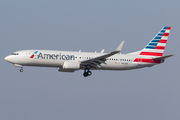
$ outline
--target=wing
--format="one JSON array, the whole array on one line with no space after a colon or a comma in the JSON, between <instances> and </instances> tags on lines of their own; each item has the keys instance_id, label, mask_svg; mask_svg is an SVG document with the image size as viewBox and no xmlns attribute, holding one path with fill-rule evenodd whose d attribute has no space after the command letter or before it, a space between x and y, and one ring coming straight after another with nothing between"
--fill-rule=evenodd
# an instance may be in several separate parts
<instances>
[{"instance_id":1,"label":"wing","mask_svg":"<svg viewBox=\"0 0 180 120\"><path fill-rule=\"evenodd\" d=\"M120 45L117 47L115 51L113 51L110 53L100 56L96 57L92 59L90 59L83 61L80 62L80 65L85 67L89 66L87 67L101 68L101 65L102 63L107 64L105 63L106 59L107 58L114 55L115 54L121 51L122 47L123 47L124 41L122 41Z\"/></svg>"}]
</instances>

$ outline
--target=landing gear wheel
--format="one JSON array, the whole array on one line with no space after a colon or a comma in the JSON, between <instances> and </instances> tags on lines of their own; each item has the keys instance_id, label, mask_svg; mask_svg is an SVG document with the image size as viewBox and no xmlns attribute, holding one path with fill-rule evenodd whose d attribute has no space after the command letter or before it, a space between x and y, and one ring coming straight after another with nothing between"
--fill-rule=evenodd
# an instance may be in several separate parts
<instances>
[{"instance_id":1,"label":"landing gear wheel","mask_svg":"<svg viewBox=\"0 0 180 120\"><path fill-rule=\"evenodd\" d=\"M23 69L20 69L20 72L23 72Z\"/></svg>"},{"instance_id":2,"label":"landing gear wheel","mask_svg":"<svg viewBox=\"0 0 180 120\"><path fill-rule=\"evenodd\" d=\"M87 77L89 75L87 74L89 73L85 72L83 73L84 77Z\"/></svg>"},{"instance_id":3,"label":"landing gear wheel","mask_svg":"<svg viewBox=\"0 0 180 120\"><path fill-rule=\"evenodd\" d=\"M89 71L90 70L86 68L85 70L84 68L84 71L83 76L86 77L92 75L92 73L93 72Z\"/></svg>"},{"instance_id":4,"label":"landing gear wheel","mask_svg":"<svg viewBox=\"0 0 180 120\"><path fill-rule=\"evenodd\" d=\"M92 75L92 73L93 72L89 71L87 72L88 76Z\"/></svg>"}]
</instances>

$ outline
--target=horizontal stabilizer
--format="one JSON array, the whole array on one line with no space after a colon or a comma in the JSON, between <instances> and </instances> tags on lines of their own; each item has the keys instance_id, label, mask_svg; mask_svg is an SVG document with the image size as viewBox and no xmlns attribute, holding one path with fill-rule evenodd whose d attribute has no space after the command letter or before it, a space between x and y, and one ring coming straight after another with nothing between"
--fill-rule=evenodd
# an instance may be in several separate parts
<instances>
[{"instance_id":1,"label":"horizontal stabilizer","mask_svg":"<svg viewBox=\"0 0 180 120\"><path fill-rule=\"evenodd\" d=\"M151 60L163 60L172 56L175 56L173 55L169 55L165 56L154 58Z\"/></svg>"}]
</instances>

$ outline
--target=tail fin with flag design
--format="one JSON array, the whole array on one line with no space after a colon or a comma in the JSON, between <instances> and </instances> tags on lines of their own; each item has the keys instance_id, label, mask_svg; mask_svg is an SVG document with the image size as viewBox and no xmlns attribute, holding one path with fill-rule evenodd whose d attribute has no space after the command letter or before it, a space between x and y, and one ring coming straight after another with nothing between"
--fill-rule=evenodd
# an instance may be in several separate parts
<instances>
[{"instance_id":1,"label":"tail fin with flag design","mask_svg":"<svg viewBox=\"0 0 180 120\"><path fill-rule=\"evenodd\" d=\"M144 55L147 56L163 56L163 53L167 42L171 27L165 27L163 28L162 28L158 34L150 41L146 47L142 50L141 51L139 55L143 57Z\"/></svg>"},{"instance_id":2,"label":"tail fin with flag design","mask_svg":"<svg viewBox=\"0 0 180 120\"><path fill-rule=\"evenodd\" d=\"M146 45L144 49L142 49L139 53L138 58L135 59L134 62L139 62L139 58L141 58L141 62L150 63L159 63L162 61L157 59L157 60L154 58L163 58L162 55L163 57L164 50L167 42L171 27L166 26L164 27L163 27L155 37Z\"/></svg>"}]
</instances>

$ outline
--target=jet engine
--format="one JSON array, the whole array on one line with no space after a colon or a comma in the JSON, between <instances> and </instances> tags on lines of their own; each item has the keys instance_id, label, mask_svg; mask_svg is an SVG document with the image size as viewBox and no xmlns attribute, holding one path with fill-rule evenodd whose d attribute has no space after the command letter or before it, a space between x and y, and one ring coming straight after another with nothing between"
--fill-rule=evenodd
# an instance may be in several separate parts
<instances>
[{"instance_id":1,"label":"jet engine","mask_svg":"<svg viewBox=\"0 0 180 120\"><path fill-rule=\"evenodd\" d=\"M79 62L64 62L63 67L64 70L79 70L80 69L80 65Z\"/></svg>"},{"instance_id":2,"label":"jet engine","mask_svg":"<svg viewBox=\"0 0 180 120\"><path fill-rule=\"evenodd\" d=\"M73 72L80 69L80 65L79 62L64 62L63 66L57 69L61 72Z\"/></svg>"}]
</instances>

